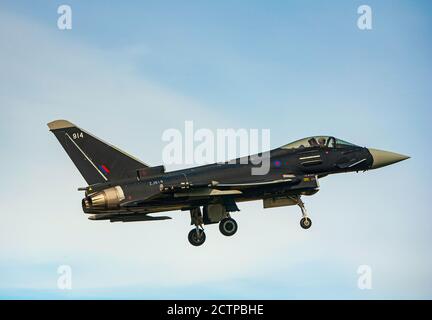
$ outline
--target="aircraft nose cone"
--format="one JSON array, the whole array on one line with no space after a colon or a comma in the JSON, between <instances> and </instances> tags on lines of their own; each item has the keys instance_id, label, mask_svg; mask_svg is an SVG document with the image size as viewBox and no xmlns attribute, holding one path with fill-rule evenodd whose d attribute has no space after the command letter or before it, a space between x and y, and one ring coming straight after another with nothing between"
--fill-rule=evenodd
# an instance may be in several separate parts
<instances>
[{"instance_id":1,"label":"aircraft nose cone","mask_svg":"<svg viewBox=\"0 0 432 320\"><path fill-rule=\"evenodd\" d=\"M371 169L375 169L402 161L411 158L408 156L404 155L386 151L374 149L369 148L371 149L368 149L371 154L373 158L373 163L371 167Z\"/></svg>"}]
</instances>

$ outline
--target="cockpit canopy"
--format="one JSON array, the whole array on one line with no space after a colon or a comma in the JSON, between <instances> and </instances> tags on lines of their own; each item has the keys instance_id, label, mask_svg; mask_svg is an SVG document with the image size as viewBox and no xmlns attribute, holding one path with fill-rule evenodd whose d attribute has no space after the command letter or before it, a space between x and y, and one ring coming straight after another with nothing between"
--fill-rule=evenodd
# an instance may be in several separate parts
<instances>
[{"instance_id":1,"label":"cockpit canopy","mask_svg":"<svg viewBox=\"0 0 432 320\"><path fill-rule=\"evenodd\" d=\"M296 141L283 146L280 148L287 149L291 149L306 148L317 147L340 148L353 147L357 145L329 136L313 136L315 137L310 137L302 139Z\"/></svg>"}]
</instances>

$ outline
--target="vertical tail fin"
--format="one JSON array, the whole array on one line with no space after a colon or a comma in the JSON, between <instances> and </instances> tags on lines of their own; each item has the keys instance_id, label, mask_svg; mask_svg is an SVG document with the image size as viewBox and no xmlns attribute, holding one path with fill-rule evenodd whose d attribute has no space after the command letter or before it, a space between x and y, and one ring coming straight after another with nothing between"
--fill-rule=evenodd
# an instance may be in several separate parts
<instances>
[{"instance_id":1,"label":"vertical tail fin","mask_svg":"<svg viewBox=\"0 0 432 320\"><path fill-rule=\"evenodd\" d=\"M48 123L48 126L65 150L88 184L102 183L112 180L135 176L137 169L148 167L146 164L115 147L103 141L66 120L57 120Z\"/></svg>"}]
</instances>

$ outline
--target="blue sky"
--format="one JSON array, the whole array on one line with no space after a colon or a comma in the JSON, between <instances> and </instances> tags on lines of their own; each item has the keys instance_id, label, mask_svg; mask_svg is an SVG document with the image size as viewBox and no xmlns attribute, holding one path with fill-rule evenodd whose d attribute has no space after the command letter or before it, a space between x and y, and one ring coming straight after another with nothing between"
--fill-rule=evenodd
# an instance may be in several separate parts
<instances>
[{"instance_id":1,"label":"blue sky","mask_svg":"<svg viewBox=\"0 0 432 320\"><path fill-rule=\"evenodd\" d=\"M373 299L411 298L430 299L432 295L432 254L430 250L432 218L429 213L431 171L428 161L431 155L430 147L431 55L432 5L427 1L267 1L133 1L108 5L102 1L67 1L73 11L73 30L57 30L57 7L65 2L3 1L0 5L0 138L2 149L3 182L0 186L0 298L270 298L336 298ZM186 238L189 227L187 214L172 212L173 220L165 222L122 224L88 221L80 208L81 195L75 190L85 183L47 128L45 123L58 118L66 118L153 165L162 163L162 133L168 128L183 129L185 120L193 120L196 128L245 128L270 129L272 148L314 134L329 134L357 144L411 155L410 161L366 173L334 176L322 179L320 193L304 199L315 225L306 232L299 227L300 211L293 207L264 210L259 202L241 204L238 216L239 232L233 239L223 238L216 227L208 226L206 246L192 249ZM371 6L373 14L373 30L362 31L357 28L357 7L363 4ZM73 290L57 290L57 266L71 265L73 272ZM357 289L357 267L370 264L373 274L373 290Z\"/></svg>"}]
</instances>

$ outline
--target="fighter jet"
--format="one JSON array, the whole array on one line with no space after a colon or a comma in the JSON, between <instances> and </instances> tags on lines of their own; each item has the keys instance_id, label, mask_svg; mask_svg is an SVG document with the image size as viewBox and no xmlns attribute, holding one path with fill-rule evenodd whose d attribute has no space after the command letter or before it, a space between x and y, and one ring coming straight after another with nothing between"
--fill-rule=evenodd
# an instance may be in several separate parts
<instances>
[{"instance_id":1,"label":"fighter jet","mask_svg":"<svg viewBox=\"0 0 432 320\"><path fill-rule=\"evenodd\" d=\"M162 165L152 167L65 120L56 120L48 124L49 130L54 134L84 178L88 185L77 190L85 192L81 207L91 220L108 220L112 222L125 222L148 221L171 219L167 216L151 216L152 213L177 210L190 212L192 229L188 235L189 242L196 247L202 245L206 239L204 225L219 224L219 230L225 236L233 236L239 227L230 214L239 211L238 203L257 200L262 201L264 209L285 206L299 205L302 215L300 226L304 229L309 229L313 223L307 212L301 197L313 195L319 191L319 179L332 174L363 171L379 168L408 159L408 156L391 152L362 147L331 136L314 136L293 142L265 153L270 165L267 173L262 175L251 174L252 169L258 166L251 155L244 161L232 161L167 172Z\"/></svg>"}]
</instances>

